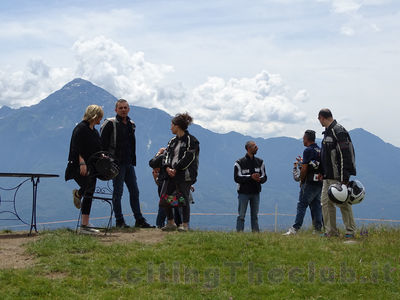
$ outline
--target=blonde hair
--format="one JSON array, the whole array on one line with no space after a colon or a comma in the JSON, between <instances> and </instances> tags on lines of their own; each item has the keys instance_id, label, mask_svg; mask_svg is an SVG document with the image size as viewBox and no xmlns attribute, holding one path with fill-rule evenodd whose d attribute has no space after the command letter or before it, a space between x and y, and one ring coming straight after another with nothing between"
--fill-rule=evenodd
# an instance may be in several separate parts
<instances>
[{"instance_id":1,"label":"blonde hair","mask_svg":"<svg viewBox=\"0 0 400 300\"><path fill-rule=\"evenodd\" d=\"M103 117L104 113L102 107L98 105L92 104L87 107L85 113L83 117L83 120L89 122L93 121L99 118L101 119Z\"/></svg>"}]
</instances>

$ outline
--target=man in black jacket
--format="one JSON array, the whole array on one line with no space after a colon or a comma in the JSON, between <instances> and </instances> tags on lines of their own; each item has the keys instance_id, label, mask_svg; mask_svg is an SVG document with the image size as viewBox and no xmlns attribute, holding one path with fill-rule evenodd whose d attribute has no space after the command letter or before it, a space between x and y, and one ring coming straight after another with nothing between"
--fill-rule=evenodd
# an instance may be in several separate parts
<instances>
[{"instance_id":1,"label":"man in black jacket","mask_svg":"<svg viewBox=\"0 0 400 300\"><path fill-rule=\"evenodd\" d=\"M238 185L237 189L238 193L238 213L236 229L239 232L244 230L245 216L248 204L250 201L251 227L253 232L259 232L258 218L259 204L260 200L259 195L261 191L261 185L267 181L267 177L263 160L254 156L257 152L258 148L254 141L249 141L244 145L247 152L245 156L235 162L234 171L234 180Z\"/></svg>"},{"instance_id":2,"label":"man in black jacket","mask_svg":"<svg viewBox=\"0 0 400 300\"><path fill-rule=\"evenodd\" d=\"M321 200L323 217L325 228L325 236L338 236L338 231L336 225L336 208L335 203L329 200L328 191L330 185L338 183L348 184L351 175L356 175L355 156L353 145L350 137L346 129L334 120L330 109L321 109L319 113L318 118L321 124L325 129L321 147L321 171L323 178L323 185L321 195ZM353 238L355 233L356 228L351 205L347 202L340 204L336 204L341 210L343 222L346 229L345 238Z\"/></svg>"},{"instance_id":3,"label":"man in black jacket","mask_svg":"<svg viewBox=\"0 0 400 300\"><path fill-rule=\"evenodd\" d=\"M101 132L102 144L103 150L108 151L115 155L119 165L120 169L118 176L113 179L113 207L116 220L116 226L125 228L129 227L125 222L122 212L121 201L124 181L128 189L130 197L130 205L136 221L134 227L147 228L153 228L146 221L141 212L139 200L139 191L135 172L136 160L136 154L135 123L130 119L128 115L130 108L128 103L125 99L121 99L116 102L115 110L117 114L115 118L107 118L102 126Z\"/></svg>"}]
</instances>

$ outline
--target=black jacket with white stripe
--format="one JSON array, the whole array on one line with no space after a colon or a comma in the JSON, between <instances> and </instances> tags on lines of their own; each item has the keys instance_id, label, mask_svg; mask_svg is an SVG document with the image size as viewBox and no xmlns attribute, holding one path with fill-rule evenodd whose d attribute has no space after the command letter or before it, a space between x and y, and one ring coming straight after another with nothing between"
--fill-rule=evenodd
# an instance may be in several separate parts
<instances>
[{"instance_id":1,"label":"black jacket with white stripe","mask_svg":"<svg viewBox=\"0 0 400 300\"><path fill-rule=\"evenodd\" d=\"M256 194L261 192L261 185L267 181L267 175L265 170L265 166L263 160L254 156L252 160L247 153L243 158L240 159L235 162L234 171L234 180L238 185L237 189L238 193L243 194ZM260 182L255 181L250 176L255 173L260 173Z\"/></svg>"},{"instance_id":2,"label":"black jacket with white stripe","mask_svg":"<svg viewBox=\"0 0 400 300\"><path fill-rule=\"evenodd\" d=\"M351 175L356 175L355 154L352 142L349 134L344 127L339 124L334 120L327 129L323 132L324 136L321 147L321 172L325 179L333 179L344 182L348 182Z\"/></svg>"},{"instance_id":3,"label":"black jacket with white stripe","mask_svg":"<svg viewBox=\"0 0 400 300\"><path fill-rule=\"evenodd\" d=\"M170 140L166 149L166 154L162 164L164 168L169 167L175 169L177 172L175 176L175 180L182 181L186 181L190 182L195 183L197 179L199 160L199 153L200 149L198 140L186 130L184 135L181 137L175 136ZM172 163L174 156L174 151L177 146L179 146L178 158L177 162Z\"/></svg>"}]
</instances>

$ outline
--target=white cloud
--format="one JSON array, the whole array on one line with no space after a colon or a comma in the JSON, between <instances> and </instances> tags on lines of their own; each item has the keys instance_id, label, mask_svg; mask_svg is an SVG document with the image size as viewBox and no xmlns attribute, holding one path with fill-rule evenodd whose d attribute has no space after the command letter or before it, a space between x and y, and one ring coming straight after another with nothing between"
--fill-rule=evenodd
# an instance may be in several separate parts
<instances>
[{"instance_id":1,"label":"white cloud","mask_svg":"<svg viewBox=\"0 0 400 300\"><path fill-rule=\"evenodd\" d=\"M131 104L147 107L157 107L173 114L187 110L192 114L197 123L217 132L237 131L248 134L262 136L279 134L285 124L292 124L305 121L305 114L299 110L296 103L303 102L308 98L307 91L301 90L292 97L289 88L283 82L281 76L263 71L250 78L232 78L228 80L218 77L209 77L206 82L188 92L181 83L163 86L162 81L165 76L174 69L170 66L154 64L146 61L142 52L131 53L122 46L110 39L101 36L88 40L78 40L72 47L76 60L76 69L51 68L41 60L33 60L29 62L25 71L17 71L10 74L4 71L0 73L0 103L11 105L15 107L36 103L74 77L84 78L105 89L117 97L123 97L129 100Z\"/></svg>"},{"instance_id":2,"label":"white cloud","mask_svg":"<svg viewBox=\"0 0 400 300\"><path fill-rule=\"evenodd\" d=\"M47 96L56 89L61 87L66 81L70 80L72 75L71 71L65 68L51 68L44 63L42 59L36 59L34 60L30 60L27 64L25 70L21 71L16 71L9 68L4 70L0 70L0 105L7 105L13 107L27 106L36 103Z\"/></svg>"},{"instance_id":3,"label":"white cloud","mask_svg":"<svg viewBox=\"0 0 400 300\"><path fill-rule=\"evenodd\" d=\"M0 70L0 105L6 105L17 107L35 104L66 83L76 77L84 78L102 87L117 97L123 97L135 104L147 107L157 107L159 84L165 75L173 70L171 66L153 64L146 61L142 52L129 53L125 48L110 39L101 36L88 40L80 40L74 43L72 50L75 54L76 62L76 69L52 67L46 65L42 59L30 60L23 71L18 71L8 69Z\"/></svg>"},{"instance_id":4,"label":"white cloud","mask_svg":"<svg viewBox=\"0 0 400 300\"><path fill-rule=\"evenodd\" d=\"M93 37L101 34L117 36L119 32L131 31L140 28L142 19L141 16L128 9L114 9L103 11L99 11L93 10L87 11L77 7L73 8L69 7L62 10L58 10L52 11L45 19L40 13L29 15L29 17L24 17L22 13L14 18L6 18L0 19L0 38L17 39L32 39L40 41L46 40L55 41L59 43L68 42L72 39L74 40L78 37L86 36Z\"/></svg>"},{"instance_id":5,"label":"white cloud","mask_svg":"<svg viewBox=\"0 0 400 300\"><path fill-rule=\"evenodd\" d=\"M283 84L281 77L276 74L271 74L266 71L263 71L251 78L242 78L238 79L234 78L226 80L216 77L211 77L203 84L195 88L192 92L191 99L186 105L182 103L181 105L192 113L198 123L214 131L219 132L238 131L242 133L260 136L274 135L279 133L285 124L289 124L301 122L305 120L305 114L299 110L290 97L289 88Z\"/></svg>"},{"instance_id":6,"label":"white cloud","mask_svg":"<svg viewBox=\"0 0 400 300\"><path fill-rule=\"evenodd\" d=\"M341 33L347 36L353 36L355 34L355 30L351 27L346 25L343 25L340 30Z\"/></svg>"},{"instance_id":7,"label":"white cloud","mask_svg":"<svg viewBox=\"0 0 400 300\"><path fill-rule=\"evenodd\" d=\"M145 60L143 52L131 53L119 44L107 38L101 36L90 40L76 42L73 47L76 54L77 65L76 76L86 79L102 87L117 97L123 97L138 105L149 107L155 107L157 104L157 90L160 82L168 72L174 71L171 66L153 64Z\"/></svg>"},{"instance_id":8,"label":"white cloud","mask_svg":"<svg viewBox=\"0 0 400 300\"><path fill-rule=\"evenodd\" d=\"M367 34L380 32L380 29L378 25L365 17L361 11L362 7L373 6L377 6L385 4L387 0L316 0L319 2L326 2L330 3L333 13L338 14L344 15L347 19L345 23L340 28L339 32L344 35L351 37L362 32Z\"/></svg>"},{"instance_id":9,"label":"white cloud","mask_svg":"<svg viewBox=\"0 0 400 300\"><path fill-rule=\"evenodd\" d=\"M363 0L332 0L332 7L334 12L337 13L352 13L356 12L361 8Z\"/></svg>"},{"instance_id":10,"label":"white cloud","mask_svg":"<svg viewBox=\"0 0 400 300\"><path fill-rule=\"evenodd\" d=\"M299 90L296 94L294 98L295 102L299 102L304 103L308 101L309 100L309 96L308 91L303 89L304 90Z\"/></svg>"}]
</instances>

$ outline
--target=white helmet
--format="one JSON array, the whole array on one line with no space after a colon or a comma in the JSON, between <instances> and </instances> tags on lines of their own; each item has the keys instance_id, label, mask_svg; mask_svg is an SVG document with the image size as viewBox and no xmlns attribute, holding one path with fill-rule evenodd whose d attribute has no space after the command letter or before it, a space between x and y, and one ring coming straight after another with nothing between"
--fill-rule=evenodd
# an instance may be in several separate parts
<instances>
[{"instance_id":1,"label":"white helmet","mask_svg":"<svg viewBox=\"0 0 400 300\"><path fill-rule=\"evenodd\" d=\"M329 186L328 193L329 199L335 203L340 204L342 204L346 202L348 198L349 194L349 192L347 186L344 184L337 183Z\"/></svg>"},{"instance_id":2,"label":"white helmet","mask_svg":"<svg viewBox=\"0 0 400 300\"><path fill-rule=\"evenodd\" d=\"M353 205L356 204L360 203L364 199L365 195L365 189L361 182L357 180L350 181L350 182L348 186L349 196L349 203Z\"/></svg>"}]
</instances>

